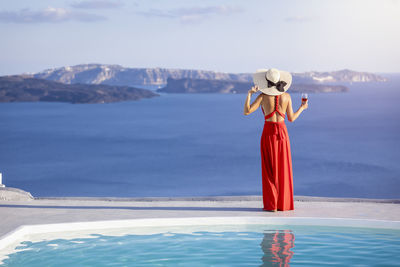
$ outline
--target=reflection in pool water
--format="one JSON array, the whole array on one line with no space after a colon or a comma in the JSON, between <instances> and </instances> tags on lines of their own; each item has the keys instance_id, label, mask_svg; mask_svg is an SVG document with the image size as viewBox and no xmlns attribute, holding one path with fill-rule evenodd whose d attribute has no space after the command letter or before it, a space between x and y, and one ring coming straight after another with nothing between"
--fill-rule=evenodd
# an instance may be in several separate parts
<instances>
[{"instance_id":1,"label":"reflection in pool water","mask_svg":"<svg viewBox=\"0 0 400 267\"><path fill-rule=\"evenodd\" d=\"M264 254L262 257L263 264L260 266L271 266L271 264L276 264L282 266L289 264L294 252L291 250L294 246L295 237L291 230L276 230L275 232L263 233L263 239L261 243L261 247Z\"/></svg>"}]
</instances>

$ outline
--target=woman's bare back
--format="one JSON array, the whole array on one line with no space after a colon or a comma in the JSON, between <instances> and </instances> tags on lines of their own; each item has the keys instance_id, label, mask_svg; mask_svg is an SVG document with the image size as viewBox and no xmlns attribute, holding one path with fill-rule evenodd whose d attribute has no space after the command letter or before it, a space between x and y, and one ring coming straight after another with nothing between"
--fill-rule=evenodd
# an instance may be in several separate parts
<instances>
[{"instance_id":1,"label":"woman's bare back","mask_svg":"<svg viewBox=\"0 0 400 267\"><path fill-rule=\"evenodd\" d=\"M282 113L283 117L277 112L274 113L271 118L268 118L267 121L278 122L284 121L284 116L287 116L288 121L292 122L296 120L302 111L308 108L308 101L303 102L297 111L293 113L292 102L291 97L289 93L285 92L279 96L278 107L279 112ZM252 104L250 106L250 99L252 94L258 91L258 86L254 86L249 91L247 95L244 107L244 114L248 115L252 113L257 110L261 106L264 110L266 116L275 110L275 96L272 96L264 94L259 94Z\"/></svg>"},{"instance_id":2,"label":"woman's bare back","mask_svg":"<svg viewBox=\"0 0 400 267\"><path fill-rule=\"evenodd\" d=\"M261 105L265 112L264 116L269 114L274 111L275 107L275 96L265 95L267 94L262 94L262 96ZM288 93L284 93L278 96L278 105L277 109L283 114L285 115L289 102L290 96ZM284 117L283 117L277 112L275 112L272 116L272 117L267 119L267 121L278 122L284 121Z\"/></svg>"}]
</instances>

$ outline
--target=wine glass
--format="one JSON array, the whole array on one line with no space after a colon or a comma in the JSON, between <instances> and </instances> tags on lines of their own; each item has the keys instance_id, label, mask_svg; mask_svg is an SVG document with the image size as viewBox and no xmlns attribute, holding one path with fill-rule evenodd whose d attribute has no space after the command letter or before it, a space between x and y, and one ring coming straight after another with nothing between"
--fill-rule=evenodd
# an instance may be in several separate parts
<instances>
[{"instance_id":1,"label":"wine glass","mask_svg":"<svg viewBox=\"0 0 400 267\"><path fill-rule=\"evenodd\" d=\"M308 94L306 93L302 93L301 98L302 98L302 102L303 104L307 102L308 100Z\"/></svg>"}]
</instances>

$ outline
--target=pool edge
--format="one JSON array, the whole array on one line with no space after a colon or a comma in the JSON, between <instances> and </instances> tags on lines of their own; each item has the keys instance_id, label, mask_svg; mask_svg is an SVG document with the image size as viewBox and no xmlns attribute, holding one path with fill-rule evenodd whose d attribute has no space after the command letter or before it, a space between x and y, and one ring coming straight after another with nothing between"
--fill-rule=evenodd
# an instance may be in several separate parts
<instances>
[{"instance_id":1,"label":"pool edge","mask_svg":"<svg viewBox=\"0 0 400 267\"><path fill-rule=\"evenodd\" d=\"M303 225L324 226L354 227L359 228L394 229L400 231L400 221L372 219L335 218L319 217L269 217L243 216L241 217L229 216L223 217L204 217L148 218L117 220L102 220L86 222L53 223L49 224L22 225L0 237L0 251L14 243L21 241L28 235L36 234L55 233L69 231L78 231L125 228L140 227L163 226L185 226L208 225L234 225L259 224Z\"/></svg>"}]
</instances>

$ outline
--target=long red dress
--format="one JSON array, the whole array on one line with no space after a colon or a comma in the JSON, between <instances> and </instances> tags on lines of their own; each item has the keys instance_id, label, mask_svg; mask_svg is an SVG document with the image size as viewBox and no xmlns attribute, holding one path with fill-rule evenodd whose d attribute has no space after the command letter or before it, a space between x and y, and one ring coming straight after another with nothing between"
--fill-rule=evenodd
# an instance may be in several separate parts
<instances>
[{"instance_id":1,"label":"long red dress","mask_svg":"<svg viewBox=\"0 0 400 267\"><path fill-rule=\"evenodd\" d=\"M279 102L279 96L275 96L275 108L270 114L266 115L261 105L261 107L265 117L265 121L260 144L261 152L262 174L263 208L265 210L274 210L276 209L281 211L288 210L294 210L293 193L293 178L290 142L286 126L284 122L285 121L277 122L266 121L276 112L284 118L286 115L278 110Z\"/></svg>"}]
</instances>

